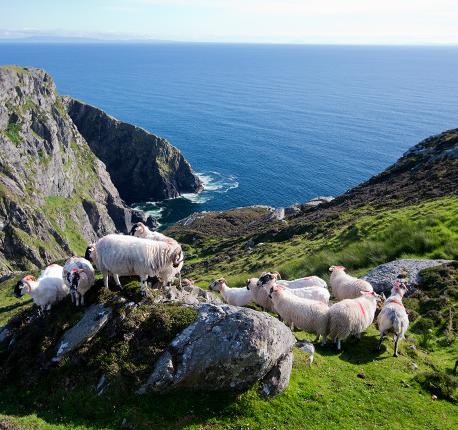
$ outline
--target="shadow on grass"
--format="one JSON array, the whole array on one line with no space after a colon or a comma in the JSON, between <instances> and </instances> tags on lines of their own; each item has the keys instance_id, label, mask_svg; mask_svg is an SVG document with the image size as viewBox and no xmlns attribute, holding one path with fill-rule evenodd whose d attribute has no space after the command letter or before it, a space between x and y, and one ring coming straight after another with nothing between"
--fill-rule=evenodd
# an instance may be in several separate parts
<instances>
[{"instance_id":1,"label":"shadow on grass","mask_svg":"<svg viewBox=\"0 0 458 430\"><path fill-rule=\"evenodd\" d=\"M18 308L23 307L21 306L26 306L32 303L32 299L28 300L27 300L19 302L6 306L0 307L0 314L9 312Z\"/></svg>"}]
</instances>

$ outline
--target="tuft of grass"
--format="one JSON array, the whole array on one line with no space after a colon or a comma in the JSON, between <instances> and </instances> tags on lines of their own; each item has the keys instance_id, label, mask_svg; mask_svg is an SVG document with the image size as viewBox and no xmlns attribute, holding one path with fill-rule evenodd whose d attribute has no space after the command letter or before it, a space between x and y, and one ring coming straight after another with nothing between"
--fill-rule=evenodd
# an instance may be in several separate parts
<instances>
[{"instance_id":1,"label":"tuft of grass","mask_svg":"<svg viewBox=\"0 0 458 430\"><path fill-rule=\"evenodd\" d=\"M18 123L14 123L10 122L7 127L5 131L5 133L9 140L17 146L22 142L22 139L20 135L21 129L21 125Z\"/></svg>"}]
</instances>

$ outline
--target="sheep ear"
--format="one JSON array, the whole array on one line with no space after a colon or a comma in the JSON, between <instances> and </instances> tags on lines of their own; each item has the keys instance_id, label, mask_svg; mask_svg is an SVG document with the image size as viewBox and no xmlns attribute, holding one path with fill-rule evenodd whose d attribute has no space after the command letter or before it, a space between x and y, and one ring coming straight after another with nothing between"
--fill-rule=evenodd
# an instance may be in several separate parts
<instances>
[{"instance_id":1,"label":"sheep ear","mask_svg":"<svg viewBox=\"0 0 458 430\"><path fill-rule=\"evenodd\" d=\"M277 276L277 279L282 279L280 274L277 270L276 272L273 272L272 274Z\"/></svg>"},{"instance_id":2,"label":"sheep ear","mask_svg":"<svg viewBox=\"0 0 458 430\"><path fill-rule=\"evenodd\" d=\"M171 255L171 258L174 266L178 266L184 259L183 253L181 248L179 245L178 247L174 249Z\"/></svg>"},{"instance_id":3,"label":"sheep ear","mask_svg":"<svg viewBox=\"0 0 458 430\"><path fill-rule=\"evenodd\" d=\"M335 268L335 266L330 266L329 269L330 272L333 272Z\"/></svg>"}]
</instances>

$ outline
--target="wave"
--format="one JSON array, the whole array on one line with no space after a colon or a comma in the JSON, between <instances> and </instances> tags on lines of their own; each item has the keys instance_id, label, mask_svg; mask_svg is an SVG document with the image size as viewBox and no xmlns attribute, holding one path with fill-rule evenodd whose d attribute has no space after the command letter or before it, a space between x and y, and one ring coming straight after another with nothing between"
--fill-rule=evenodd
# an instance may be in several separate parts
<instances>
[{"instance_id":1,"label":"wave","mask_svg":"<svg viewBox=\"0 0 458 430\"><path fill-rule=\"evenodd\" d=\"M203 183L203 191L199 193L190 193L182 194L182 197L194 203L199 204L205 203L214 198L215 194L221 194L226 193L230 190L238 187L239 183L235 175L224 175L216 171L211 171L207 173L195 173Z\"/></svg>"}]
</instances>

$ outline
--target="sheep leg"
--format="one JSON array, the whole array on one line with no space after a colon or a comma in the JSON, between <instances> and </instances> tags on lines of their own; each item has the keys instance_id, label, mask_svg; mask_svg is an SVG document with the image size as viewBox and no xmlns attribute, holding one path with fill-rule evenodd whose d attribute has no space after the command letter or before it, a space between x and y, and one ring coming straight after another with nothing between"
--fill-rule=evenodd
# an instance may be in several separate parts
<instances>
[{"instance_id":1,"label":"sheep leg","mask_svg":"<svg viewBox=\"0 0 458 430\"><path fill-rule=\"evenodd\" d=\"M141 292L144 297L146 295L147 287L148 289L147 283L148 275L142 275L140 276L141 286Z\"/></svg>"},{"instance_id":2,"label":"sheep leg","mask_svg":"<svg viewBox=\"0 0 458 430\"><path fill-rule=\"evenodd\" d=\"M381 335L378 346L378 349L380 352L382 344L384 336L384 332L382 330Z\"/></svg>"},{"instance_id":3,"label":"sheep leg","mask_svg":"<svg viewBox=\"0 0 458 430\"><path fill-rule=\"evenodd\" d=\"M121 289L122 289L122 285L120 281L119 276L118 274L113 274L113 276L116 286L120 288Z\"/></svg>"},{"instance_id":4,"label":"sheep leg","mask_svg":"<svg viewBox=\"0 0 458 430\"><path fill-rule=\"evenodd\" d=\"M108 283L109 277L108 273L103 273L103 280L105 288L108 288Z\"/></svg>"},{"instance_id":5,"label":"sheep leg","mask_svg":"<svg viewBox=\"0 0 458 430\"><path fill-rule=\"evenodd\" d=\"M339 339L337 339L337 350L340 351L341 351L341 340Z\"/></svg>"},{"instance_id":6,"label":"sheep leg","mask_svg":"<svg viewBox=\"0 0 458 430\"><path fill-rule=\"evenodd\" d=\"M327 339L326 336L323 335L322 338L321 346L323 347L326 346Z\"/></svg>"},{"instance_id":7,"label":"sheep leg","mask_svg":"<svg viewBox=\"0 0 458 430\"><path fill-rule=\"evenodd\" d=\"M314 343L315 343L319 342L320 338L320 336L319 333L313 342Z\"/></svg>"},{"instance_id":8,"label":"sheep leg","mask_svg":"<svg viewBox=\"0 0 458 430\"><path fill-rule=\"evenodd\" d=\"M398 345L399 337L398 333L395 337L394 353L393 355L394 357L398 357Z\"/></svg>"},{"instance_id":9,"label":"sheep leg","mask_svg":"<svg viewBox=\"0 0 458 430\"><path fill-rule=\"evenodd\" d=\"M84 306L84 295L80 295L80 305Z\"/></svg>"},{"instance_id":10,"label":"sheep leg","mask_svg":"<svg viewBox=\"0 0 458 430\"><path fill-rule=\"evenodd\" d=\"M46 308L47 311L50 311L51 310L51 306L53 305L49 304L48 304Z\"/></svg>"}]
</instances>

